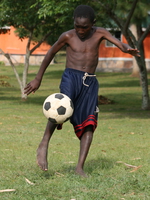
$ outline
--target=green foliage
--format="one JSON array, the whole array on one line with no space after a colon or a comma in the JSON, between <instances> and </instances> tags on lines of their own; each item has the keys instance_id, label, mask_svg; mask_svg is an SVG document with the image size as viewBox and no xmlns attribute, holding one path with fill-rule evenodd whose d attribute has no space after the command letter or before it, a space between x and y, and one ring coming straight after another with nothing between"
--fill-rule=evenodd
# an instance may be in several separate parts
<instances>
[{"instance_id":1,"label":"green foliage","mask_svg":"<svg viewBox=\"0 0 150 200\"><path fill-rule=\"evenodd\" d=\"M106 14L103 8L98 6L98 3L94 2L96 1L82 0L65 0L59 1L61 0L54 1L56 0L51 1L47 0L40 0L42 6L41 7L38 12L40 17L44 17L45 18L48 16L54 17L59 35L64 31L68 30L72 28L73 28L73 12L76 7L81 4L92 6L96 13L96 24L97 26L110 27L110 20ZM109 0L104 2L110 7L114 9L116 5L116 0L110 1ZM59 32L59 28L60 26L60 30ZM57 25L58 23L58 27Z\"/></svg>"},{"instance_id":2,"label":"green foliage","mask_svg":"<svg viewBox=\"0 0 150 200\"><path fill-rule=\"evenodd\" d=\"M148 12L150 9L150 1L146 0L139 0L137 4L132 18L131 21L131 23L138 24L138 25L143 23L146 19L148 16ZM117 0L117 7L116 11L117 15L125 20L126 20L126 18L131 8L132 3L133 5L134 0L127 0L124 2L120 0Z\"/></svg>"},{"instance_id":3,"label":"green foliage","mask_svg":"<svg viewBox=\"0 0 150 200\"><path fill-rule=\"evenodd\" d=\"M100 106L100 110L98 123L98 127L95 132L93 142L87 159L85 165L85 170L90 178L80 178L73 173L78 159L79 141L74 134L73 128L68 121L63 125L63 129L55 132L50 143L48 156L49 166L48 172L43 172L36 166L36 150L41 139L45 128L46 120L42 112L42 104L45 98L50 94L59 91L58 87L65 63L64 58L61 54L56 55L57 64L50 66L46 72L40 89L34 95L30 95L27 102L20 101L20 93L13 74L9 67L1 66L0 71L1 79L6 80L10 83L9 87L0 86L0 138L0 158L1 162L0 169L0 190L9 189L15 189L15 192L6 192L0 193L0 198L4 200L69 200L73 199L80 200L98 200L102 199L111 200L117 200L124 199L129 200L133 199L140 200L148 200L150 196L150 186L149 182L150 174L149 166L150 162L150 147L149 143L150 137L150 128L149 123L150 113L139 109L141 102L141 92L139 80L123 73L97 73L97 77L100 84L99 94L103 95L115 101L114 104ZM29 80L33 79L38 69L38 66L31 66L29 72ZM133 168L128 168L124 163L130 164L133 166L142 166L132 173ZM21 74L21 68L19 65L18 68ZM122 163L117 163L117 161L122 161ZM27 179L32 183L26 182Z\"/></svg>"},{"instance_id":4,"label":"green foliage","mask_svg":"<svg viewBox=\"0 0 150 200\"><path fill-rule=\"evenodd\" d=\"M96 25L104 27L116 27L116 26L110 17L106 12L104 8L99 4L99 1L79 0L50 0L52 1L46 0L25 0L19 1L15 0L9 1L11 0L1 0L0 5L0 16L1 20L0 25L1 27L5 25L11 25L17 28L17 32L20 38L29 37L29 32L33 29L33 38L38 41L40 37L44 35L50 30L52 30L51 37L48 38L49 43L54 43L62 32L66 31L73 28L73 12L76 6L81 4L85 4L89 5L93 7L96 13ZM125 21L129 11L130 11L133 0L126 0L123 3L122 0L114 0L112 1L108 0L104 0L106 1L101 1L106 8L116 13L118 17ZM131 22L142 23L147 17L147 13L150 8L150 2L147 0L142 0L137 3L137 5Z\"/></svg>"},{"instance_id":5,"label":"green foliage","mask_svg":"<svg viewBox=\"0 0 150 200\"><path fill-rule=\"evenodd\" d=\"M43 18L39 18L38 12L41 6L36 0L24 0L20 1L14 0L11 1L7 0L2 0L0 3L1 12L0 15L1 19L0 26L2 27L6 25L9 26L14 26L17 30L16 32L21 39L23 39L26 37L31 37L31 33L32 35L32 40L38 41L52 29L52 25L50 22L53 20L50 18L45 19ZM33 7L33 3L34 4L37 3L36 6Z\"/></svg>"},{"instance_id":6,"label":"green foliage","mask_svg":"<svg viewBox=\"0 0 150 200\"><path fill-rule=\"evenodd\" d=\"M76 6L84 2L85 1L77 0L67 0L69 1L63 0L64 1L58 0L53 0L49 1L45 0L39 0L41 7L38 12L40 20L42 18L44 18L46 21L49 17L50 19L49 23L51 24L52 33L52 37L49 37L48 40L51 44L55 42L58 38L60 34L64 32L73 28L73 12ZM35 7L37 6L37 2L34 6Z\"/></svg>"}]
</instances>

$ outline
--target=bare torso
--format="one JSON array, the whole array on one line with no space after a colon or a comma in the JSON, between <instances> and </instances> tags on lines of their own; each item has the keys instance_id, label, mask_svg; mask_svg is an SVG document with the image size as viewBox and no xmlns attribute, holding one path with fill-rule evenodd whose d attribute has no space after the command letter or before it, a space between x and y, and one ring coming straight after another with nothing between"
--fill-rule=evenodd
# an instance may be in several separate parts
<instances>
[{"instance_id":1,"label":"bare torso","mask_svg":"<svg viewBox=\"0 0 150 200\"><path fill-rule=\"evenodd\" d=\"M131 55L140 57L139 51L136 49L131 48L128 44L123 43L111 35L106 29L99 27L93 27L90 22L88 18L75 18L75 29L73 29L62 34L52 47L50 49L47 53L34 80L27 84L25 88L25 94L29 95L31 92L35 92L39 87L44 73L49 64L52 60L57 52L63 47L67 44L66 53L66 68L70 68L90 73L94 74L98 63L99 50L99 46L102 40L105 39L116 45L122 52L126 53L130 53Z\"/></svg>"},{"instance_id":2,"label":"bare torso","mask_svg":"<svg viewBox=\"0 0 150 200\"><path fill-rule=\"evenodd\" d=\"M74 29L67 32L66 33L68 37L66 53L66 68L71 68L90 73L94 73L98 63L99 45L102 39L103 34L100 34L100 30L99 30L95 27L93 27L89 36L89 37L84 40L83 38L83 40L78 37Z\"/></svg>"}]
</instances>

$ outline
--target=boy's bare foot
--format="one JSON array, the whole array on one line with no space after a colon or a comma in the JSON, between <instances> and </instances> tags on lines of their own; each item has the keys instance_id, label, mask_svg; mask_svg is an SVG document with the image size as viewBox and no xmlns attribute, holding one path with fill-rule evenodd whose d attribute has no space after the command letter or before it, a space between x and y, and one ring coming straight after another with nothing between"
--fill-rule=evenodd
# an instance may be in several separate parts
<instances>
[{"instance_id":1,"label":"boy's bare foot","mask_svg":"<svg viewBox=\"0 0 150 200\"><path fill-rule=\"evenodd\" d=\"M39 146L37 150L37 163L40 168L44 171L47 171L48 169L47 154L47 148L41 147L43 146Z\"/></svg>"},{"instance_id":2,"label":"boy's bare foot","mask_svg":"<svg viewBox=\"0 0 150 200\"><path fill-rule=\"evenodd\" d=\"M88 177L83 170L84 169L80 169L76 168L75 171L76 174L82 177L87 178Z\"/></svg>"}]
</instances>

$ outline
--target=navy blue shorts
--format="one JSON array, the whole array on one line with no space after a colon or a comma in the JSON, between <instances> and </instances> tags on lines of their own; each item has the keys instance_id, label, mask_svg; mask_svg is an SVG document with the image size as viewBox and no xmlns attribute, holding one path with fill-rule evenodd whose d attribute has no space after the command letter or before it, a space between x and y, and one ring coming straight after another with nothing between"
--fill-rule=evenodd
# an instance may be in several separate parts
<instances>
[{"instance_id":1,"label":"navy blue shorts","mask_svg":"<svg viewBox=\"0 0 150 200\"><path fill-rule=\"evenodd\" d=\"M74 128L76 134L79 140L84 132L86 126L91 125L92 125L93 129L93 133L97 126L98 108L98 91L99 85L95 75L93 74L85 73L85 72L69 68L66 68L62 76L62 79L60 85L60 92L67 95L72 101L74 105L74 112L70 120Z\"/></svg>"}]
</instances>

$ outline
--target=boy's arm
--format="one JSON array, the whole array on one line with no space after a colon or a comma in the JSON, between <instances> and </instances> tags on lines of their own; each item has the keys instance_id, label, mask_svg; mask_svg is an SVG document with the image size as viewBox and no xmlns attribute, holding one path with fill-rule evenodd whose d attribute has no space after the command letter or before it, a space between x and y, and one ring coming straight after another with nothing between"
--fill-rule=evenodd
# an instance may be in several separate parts
<instances>
[{"instance_id":1,"label":"boy's arm","mask_svg":"<svg viewBox=\"0 0 150 200\"><path fill-rule=\"evenodd\" d=\"M110 32L109 32L106 30L105 29L104 39L107 39L108 40L115 45L122 51L125 53L128 53L134 56L136 56L140 57L139 51L138 49L134 49L127 44L123 43L116 38L111 35Z\"/></svg>"},{"instance_id":2,"label":"boy's arm","mask_svg":"<svg viewBox=\"0 0 150 200\"><path fill-rule=\"evenodd\" d=\"M24 93L28 95L31 93L34 93L40 86L42 79L43 76L45 71L57 52L66 44L67 39L67 35L64 33L63 33L56 42L49 50L46 55L43 61L42 62L42 63L36 76L35 79L28 83L24 89Z\"/></svg>"}]
</instances>

